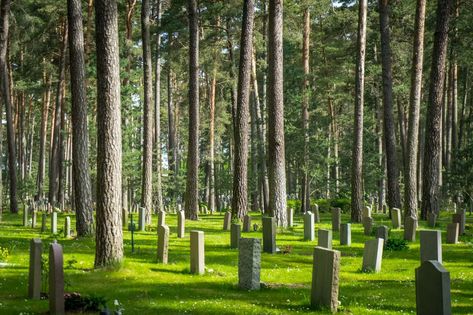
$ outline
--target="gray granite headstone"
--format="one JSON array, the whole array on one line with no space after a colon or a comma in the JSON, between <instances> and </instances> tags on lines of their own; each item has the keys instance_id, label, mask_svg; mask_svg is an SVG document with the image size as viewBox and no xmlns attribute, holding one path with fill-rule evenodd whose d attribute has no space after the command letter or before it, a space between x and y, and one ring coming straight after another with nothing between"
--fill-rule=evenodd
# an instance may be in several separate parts
<instances>
[{"instance_id":1,"label":"gray granite headstone","mask_svg":"<svg viewBox=\"0 0 473 315\"><path fill-rule=\"evenodd\" d=\"M364 249L363 256L362 270L365 272L373 272L377 273L381 270L382 256L383 252L384 240L385 239L377 238L373 240L366 241Z\"/></svg>"},{"instance_id":2,"label":"gray granite headstone","mask_svg":"<svg viewBox=\"0 0 473 315\"><path fill-rule=\"evenodd\" d=\"M31 239L30 244L30 252L29 275L29 281L28 294L29 298L38 300L40 299L41 285L41 278L42 270L41 266L42 244L41 239Z\"/></svg>"},{"instance_id":3,"label":"gray granite headstone","mask_svg":"<svg viewBox=\"0 0 473 315\"><path fill-rule=\"evenodd\" d=\"M231 212L229 211L227 211L224 216L223 230L228 231L230 230L231 222Z\"/></svg>"},{"instance_id":4,"label":"gray granite headstone","mask_svg":"<svg viewBox=\"0 0 473 315\"><path fill-rule=\"evenodd\" d=\"M191 256L190 265L190 272L193 274L203 274L205 271L205 263L204 232L200 231L192 230L190 233L190 252Z\"/></svg>"},{"instance_id":5,"label":"gray granite headstone","mask_svg":"<svg viewBox=\"0 0 473 315\"><path fill-rule=\"evenodd\" d=\"M417 219L411 216L409 216L405 218L404 231L404 239L410 242L414 242L416 238Z\"/></svg>"},{"instance_id":6,"label":"gray granite headstone","mask_svg":"<svg viewBox=\"0 0 473 315\"><path fill-rule=\"evenodd\" d=\"M288 227L293 227L293 218L294 212L293 208L287 208L287 213Z\"/></svg>"},{"instance_id":7,"label":"gray granite headstone","mask_svg":"<svg viewBox=\"0 0 473 315\"><path fill-rule=\"evenodd\" d=\"M364 235L368 236L372 234L371 233L373 228L373 218L371 217L364 217L362 218L362 222L364 229Z\"/></svg>"},{"instance_id":8,"label":"gray granite headstone","mask_svg":"<svg viewBox=\"0 0 473 315\"><path fill-rule=\"evenodd\" d=\"M158 228L158 248L157 252L158 258L157 256L158 262L165 264L169 263L168 262L168 256L169 234L169 227L166 225L159 225Z\"/></svg>"},{"instance_id":9,"label":"gray granite headstone","mask_svg":"<svg viewBox=\"0 0 473 315\"><path fill-rule=\"evenodd\" d=\"M185 234L185 213L182 211L177 211L177 222L178 220L177 237L179 238L183 238Z\"/></svg>"},{"instance_id":10,"label":"gray granite headstone","mask_svg":"<svg viewBox=\"0 0 473 315\"><path fill-rule=\"evenodd\" d=\"M42 216L41 228L41 232L45 232L46 231L46 227L47 215L46 213L43 213Z\"/></svg>"},{"instance_id":11,"label":"gray granite headstone","mask_svg":"<svg viewBox=\"0 0 473 315\"><path fill-rule=\"evenodd\" d=\"M311 208L312 212L314 215L314 223L320 223L320 217L319 208L318 204L314 204Z\"/></svg>"},{"instance_id":12,"label":"gray granite headstone","mask_svg":"<svg viewBox=\"0 0 473 315\"><path fill-rule=\"evenodd\" d=\"M399 229L401 226L401 213L400 209L396 208L391 209L392 223L394 229Z\"/></svg>"},{"instance_id":13,"label":"gray granite headstone","mask_svg":"<svg viewBox=\"0 0 473 315\"><path fill-rule=\"evenodd\" d=\"M349 223L343 223L342 225L341 223L340 238L340 245L345 245L350 246L351 244L351 224Z\"/></svg>"},{"instance_id":14,"label":"gray granite headstone","mask_svg":"<svg viewBox=\"0 0 473 315\"><path fill-rule=\"evenodd\" d=\"M308 241L312 241L315 239L314 220L314 216L312 212L308 211L304 214L304 240Z\"/></svg>"},{"instance_id":15,"label":"gray granite headstone","mask_svg":"<svg viewBox=\"0 0 473 315\"><path fill-rule=\"evenodd\" d=\"M329 249L332 249L332 232L331 230L319 229L318 232L318 246L321 247Z\"/></svg>"},{"instance_id":16,"label":"gray granite headstone","mask_svg":"<svg viewBox=\"0 0 473 315\"><path fill-rule=\"evenodd\" d=\"M455 244L458 242L459 228L459 223L449 223L447 226L447 244Z\"/></svg>"},{"instance_id":17,"label":"gray granite headstone","mask_svg":"<svg viewBox=\"0 0 473 315\"><path fill-rule=\"evenodd\" d=\"M341 209L339 208L332 208L332 231L338 231L340 230L341 218Z\"/></svg>"},{"instance_id":18,"label":"gray granite headstone","mask_svg":"<svg viewBox=\"0 0 473 315\"><path fill-rule=\"evenodd\" d=\"M418 315L448 315L452 314L451 306L450 285L450 274L442 265L442 264L435 260L429 260L422 262L421 266L417 268L415 272L416 286L416 307Z\"/></svg>"},{"instance_id":19,"label":"gray granite headstone","mask_svg":"<svg viewBox=\"0 0 473 315\"><path fill-rule=\"evenodd\" d=\"M37 218L37 211L34 210L32 213L32 219L31 226L32 228L36 228Z\"/></svg>"},{"instance_id":20,"label":"gray granite headstone","mask_svg":"<svg viewBox=\"0 0 473 315\"><path fill-rule=\"evenodd\" d=\"M145 231L146 221L146 209L144 207L140 207L139 209L139 213L138 228L141 231Z\"/></svg>"},{"instance_id":21,"label":"gray granite headstone","mask_svg":"<svg viewBox=\"0 0 473 315\"><path fill-rule=\"evenodd\" d=\"M239 279L239 288L245 290L260 290L260 280L261 258L261 240L254 238L240 238L239 251L238 273Z\"/></svg>"},{"instance_id":22,"label":"gray granite headstone","mask_svg":"<svg viewBox=\"0 0 473 315\"><path fill-rule=\"evenodd\" d=\"M51 232L52 234L56 234L57 232L57 211L56 213L55 211L51 213Z\"/></svg>"},{"instance_id":23,"label":"gray granite headstone","mask_svg":"<svg viewBox=\"0 0 473 315\"><path fill-rule=\"evenodd\" d=\"M442 248L441 235L441 231L433 230L421 230L420 233L420 253L421 263L428 260L435 260L442 264Z\"/></svg>"},{"instance_id":24,"label":"gray granite headstone","mask_svg":"<svg viewBox=\"0 0 473 315\"><path fill-rule=\"evenodd\" d=\"M243 218L243 232L251 232L251 216L248 214L246 214Z\"/></svg>"},{"instance_id":25,"label":"gray granite headstone","mask_svg":"<svg viewBox=\"0 0 473 315\"><path fill-rule=\"evenodd\" d=\"M363 211L363 218L368 217L372 217L371 212L372 214L372 210L370 206L364 206Z\"/></svg>"},{"instance_id":26,"label":"gray granite headstone","mask_svg":"<svg viewBox=\"0 0 473 315\"><path fill-rule=\"evenodd\" d=\"M329 308L332 312L336 312L338 305L339 277L340 264L341 256L339 251L319 247L315 247L313 257L312 287L311 294L311 306L314 308L325 307Z\"/></svg>"},{"instance_id":27,"label":"gray granite headstone","mask_svg":"<svg viewBox=\"0 0 473 315\"><path fill-rule=\"evenodd\" d=\"M384 239L384 243L385 245L388 240L389 233L389 229L387 226L383 225L379 226L378 226L376 230L376 237Z\"/></svg>"},{"instance_id":28,"label":"gray granite headstone","mask_svg":"<svg viewBox=\"0 0 473 315\"><path fill-rule=\"evenodd\" d=\"M237 247L238 249L240 239L241 237L241 226L242 225L233 223L231 224L231 228L230 239L231 237L230 244L230 248L236 249Z\"/></svg>"},{"instance_id":29,"label":"gray granite headstone","mask_svg":"<svg viewBox=\"0 0 473 315\"><path fill-rule=\"evenodd\" d=\"M459 212L452 215L452 222L455 223L459 223L459 235L463 235L465 231L465 227L466 215L464 210L459 211Z\"/></svg>"},{"instance_id":30,"label":"gray granite headstone","mask_svg":"<svg viewBox=\"0 0 473 315\"><path fill-rule=\"evenodd\" d=\"M66 238L70 238L71 236L71 220L69 216L68 215L65 219L64 232L64 237Z\"/></svg>"},{"instance_id":31,"label":"gray granite headstone","mask_svg":"<svg viewBox=\"0 0 473 315\"><path fill-rule=\"evenodd\" d=\"M162 210L158 212L158 227L161 226L165 225L165 221L166 213Z\"/></svg>"},{"instance_id":32,"label":"gray granite headstone","mask_svg":"<svg viewBox=\"0 0 473 315\"><path fill-rule=\"evenodd\" d=\"M61 315L65 314L64 297L64 282L63 259L63 253L61 245L57 243L51 243L49 250L49 310L50 314Z\"/></svg>"},{"instance_id":33,"label":"gray granite headstone","mask_svg":"<svg viewBox=\"0 0 473 315\"><path fill-rule=\"evenodd\" d=\"M438 216L434 213L430 212L428 213L427 214L427 222L429 227L431 228L435 228L437 217Z\"/></svg>"},{"instance_id":34,"label":"gray granite headstone","mask_svg":"<svg viewBox=\"0 0 473 315\"><path fill-rule=\"evenodd\" d=\"M276 252L276 225L275 218L273 217L264 217L262 218L263 230L263 251L267 253L271 253L272 254Z\"/></svg>"}]
</instances>

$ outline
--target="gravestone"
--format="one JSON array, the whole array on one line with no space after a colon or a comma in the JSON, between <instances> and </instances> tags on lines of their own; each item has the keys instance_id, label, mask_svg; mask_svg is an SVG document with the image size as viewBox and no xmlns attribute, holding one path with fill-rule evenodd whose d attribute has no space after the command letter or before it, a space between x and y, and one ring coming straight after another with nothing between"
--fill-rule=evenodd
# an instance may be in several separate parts
<instances>
[{"instance_id":1,"label":"gravestone","mask_svg":"<svg viewBox=\"0 0 473 315\"><path fill-rule=\"evenodd\" d=\"M416 284L416 307L418 315L447 315L452 314L451 308L450 285L450 274L442 265L442 264L435 260L428 260L423 262L420 267L416 268L415 274Z\"/></svg>"},{"instance_id":2,"label":"gravestone","mask_svg":"<svg viewBox=\"0 0 473 315\"><path fill-rule=\"evenodd\" d=\"M159 225L158 228L158 249L157 253L158 257L157 256L158 262L165 264L169 263L168 262L168 256L169 234L169 227L166 225Z\"/></svg>"},{"instance_id":3,"label":"gravestone","mask_svg":"<svg viewBox=\"0 0 473 315\"><path fill-rule=\"evenodd\" d=\"M320 217L319 208L318 204L314 204L312 207L312 212L314 215L314 223L320 223Z\"/></svg>"},{"instance_id":4,"label":"gravestone","mask_svg":"<svg viewBox=\"0 0 473 315\"><path fill-rule=\"evenodd\" d=\"M33 299L38 300L40 299L41 285L41 277L42 271L41 266L42 244L41 239L31 239L30 244L30 251L29 274L29 281L28 294L29 298Z\"/></svg>"},{"instance_id":5,"label":"gravestone","mask_svg":"<svg viewBox=\"0 0 473 315\"><path fill-rule=\"evenodd\" d=\"M366 241L365 244L363 255L362 272L373 272L378 273L381 269L382 257L383 251L384 239L377 238L377 239Z\"/></svg>"},{"instance_id":6,"label":"gravestone","mask_svg":"<svg viewBox=\"0 0 473 315\"><path fill-rule=\"evenodd\" d=\"M459 223L449 223L447 226L447 243L450 244L455 244L458 242L459 228Z\"/></svg>"},{"instance_id":7,"label":"gravestone","mask_svg":"<svg viewBox=\"0 0 473 315\"><path fill-rule=\"evenodd\" d=\"M55 243L51 243L49 250L49 310L50 314L60 315L65 314L64 299L64 283L63 260L63 253L61 245Z\"/></svg>"},{"instance_id":8,"label":"gravestone","mask_svg":"<svg viewBox=\"0 0 473 315\"><path fill-rule=\"evenodd\" d=\"M23 214L23 226L26 227L29 225L29 208L26 204L24 207Z\"/></svg>"},{"instance_id":9,"label":"gravestone","mask_svg":"<svg viewBox=\"0 0 473 315\"><path fill-rule=\"evenodd\" d=\"M190 252L191 256L190 263L190 272L193 274L203 274L205 270L205 265L204 232L202 231L191 230L190 233Z\"/></svg>"},{"instance_id":10,"label":"gravestone","mask_svg":"<svg viewBox=\"0 0 473 315\"><path fill-rule=\"evenodd\" d=\"M230 248L231 248L235 249L239 247L239 243L241 236L241 226L242 225L233 223L231 224L231 228L230 239L231 237L230 244Z\"/></svg>"},{"instance_id":11,"label":"gravestone","mask_svg":"<svg viewBox=\"0 0 473 315\"><path fill-rule=\"evenodd\" d=\"M435 260L442 264L442 250L441 235L441 231L433 230L421 230L420 233L420 255L421 263L428 260Z\"/></svg>"},{"instance_id":12,"label":"gravestone","mask_svg":"<svg viewBox=\"0 0 473 315\"><path fill-rule=\"evenodd\" d=\"M56 234L57 232L57 211L56 213L55 211L51 213L51 232L52 234Z\"/></svg>"},{"instance_id":13,"label":"gravestone","mask_svg":"<svg viewBox=\"0 0 473 315\"><path fill-rule=\"evenodd\" d=\"M166 213L164 211L160 210L158 213L158 228L159 226L163 226L165 225L165 221Z\"/></svg>"},{"instance_id":14,"label":"gravestone","mask_svg":"<svg viewBox=\"0 0 473 315\"><path fill-rule=\"evenodd\" d=\"M264 217L262 218L263 230L263 251L267 253L271 253L272 254L276 252L276 227L275 218L273 217Z\"/></svg>"},{"instance_id":15,"label":"gravestone","mask_svg":"<svg viewBox=\"0 0 473 315\"><path fill-rule=\"evenodd\" d=\"M427 214L427 221L428 225L430 228L434 228L436 224L437 216L435 213L430 212L428 213Z\"/></svg>"},{"instance_id":16,"label":"gravestone","mask_svg":"<svg viewBox=\"0 0 473 315\"><path fill-rule=\"evenodd\" d=\"M42 217L41 232L45 232L46 230L46 225L47 215L48 214L44 213L43 212Z\"/></svg>"},{"instance_id":17,"label":"gravestone","mask_svg":"<svg viewBox=\"0 0 473 315\"><path fill-rule=\"evenodd\" d=\"M404 239L410 242L414 242L416 238L417 219L411 216L409 216L405 218L404 231Z\"/></svg>"},{"instance_id":18,"label":"gravestone","mask_svg":"<svg viewBox=\"0 0 473 315\"><path fill-rule=\"evenodd\" d=\"M312 285L311 296L311 306L314 308L325 307L330 308L331 312L336 312L338 305L339 278L340 262L341 256L339 251L319 247L315 247L313 257Z\"/></svg>"},{"instance_id":19,"label":"gravestone","mask_svg":"<svg viewBox=\"0 0 473 315\"><path fill-rule=\"evenodd\" d=\"M376 238L380 238L384 239L384 244L386 244L388 240L389 230L388 226L382 225L378 227L377 226L376 233Z\"/></svg>"},{"instance_id":20,"label":"gravestone","mask_svg":"<svg viewBox=\"0 0 473 315\"><path fill-rule=\"evenodd\" d=\"M287 208L287 215L288 223L288 227L293 227L293 216L294 212L293 208Z\"/></svg>"},{"instance_id":21,"label":"gravestone","mask_svg":"<svg viewBox=\"0 0 473 315\"><path fill-rule=\"evenodd\" d=\"M368 217L372 217L371 212L372 214L372 210L370 206L364 206L363 211L363 218Z\"/></svg>"},{"instance_id":22,"label":"gravestone","mask_svg":"<svg viewBox=\"0 0 473 315\"><path fill-rule=\"evenodd\" d=\"M371 233L373 228L373 218L371 217L364 217L362 218L362 222L364 229L364 235L368 236L372 234Z\"/></svg>"},{"instance_id":23,"label":"gravestone","mask_svg":"<svg viewBox=\"0 0 473 315\"><path fill-rule=\"evenodd\" d=\"M392 221L393 229L399 229L401 226L401 213L400 209L396 208L393 208L391 211Z\"/></svg>"},{"instance_id":24,"label":"gravestone","mask_svg":"<svg viewBox=\"0 0 473 315\"><path fill-rule=\"evenodd\" d=\"M331 230L319 229L318 232L318 246L321 247L329 249L332 249L332 232Z\"/></svg>"},{"instance_id":25,"label":"gravestone","mask_svg":"<svg viewBox=\"0 0 473 315\"><path fill-rule=\"evenodd\" d=\"M452 215L452 223L458 223L459 225L459 235L463 235L465 231L465 227L466 215L464 210L459 211L459 212Z\"/></svg>"},{"instance_id":26,"label":"gravestone","mask_svg":"<svg viewBox=\"0 0 473 315\"><path fill-rule=\"evenodd\" d=\"M385 204L383 204L382 209L384 214L388 213L387 212L387 205Z\"/></svg>"},{"instance_id":27,"label":"gravestone","mask_svg":"<svg viewBox=\"0 0 473 315\"><path fill-rule=\"evenodd\" d=\"M145 231L146 221L146 209L144 207L140 207L139 209L139 213L138 228L141 231Z\"/></svg>"},{"instance_id":28,"label":"gravestone","mask_svg":"<svg viewBox=\"0 0 473 315\"><path fill-rule=\"evenodd\" d=\"M260 290L260 280L261 258L261 243L259 239L253 238L240 238L239 251L238 271L239 281L239 288L245 290Z\"/></svg>"},{"instance_id":29,"label":"gravestone","mask_svg":"<svg viewBox=\"0 0 473 315\"><path fill-rule=\"evenodd\" d=\"M251 216L248 214L246 214L243 218L243 232L250 232L251 230Z\"/></svg>"},{"instance_id":30,"label":"gravestone","mask_svg":"<svg viewBox=\"0 0 473 315\"><path fill-rule=\"evenodd\" d=\"M70 234L71 228L71 220L69 216L68 215L65 219L64 232L64 237L66 238L70 238L71 236L71 232Z\"/></svg>"},{"instance_id":31,"label":"gravestone","mask_svg":"<svg viewBox=\"0 0 473 315\"><path fill-rule=\"evenodd\" d=\"M180 238L184 238L185 232L185 213L182 211L178 211L177 214L177 221L178 225L177 230L177 237Z\"/></svg>"},{"instance_id":32,"label":"gravestone","mask_svg":"<svg viewBox=\"0 0 473 315\"><path fill-rule=\"evenodd\" d=\"M332 208L332 231L338 231L340 230L341 218L341 209L339 208Z\"/></svg>"},{"instance_id":33,"label":"gravestone","mask_svg":"<svg viewBox=\"0 0 473 315\"><path fill-rule=\"evenodd\" d=\"M230 230L231 222L231 212L229 211L227 211L224 216L223 230L228 231Z\"/></svg>"},{"instance_id":34,"label":"gravestone","mask_svg":"<svg viewBox=\"0 0 473 315\"><path fill-rule=\"evenodd\" d=\"M351 244L351 224L349 223L343 223L342 225L341 223L340 238L340 245L345 245L350 246Z\"/></svg>"},{"instance_id":35,"label":"gravestone","mask_svg":"<svg viewBox=\"0 0 473 315\"><path fill-rule=\"evenodd\" d=\"M314 216L312 212L308 211L304 214L304 240L308 241L312 241L315 239L314 220Z\"/></svg>"},{"instance_id":36,"label":"gravestone","mask_svg":"<svg viewBox=\"0 0 473 315\"><path fill-rule=\"evenodd\" d=\"M33 211L32 214L32 221L31 226L32 228L36 228L37 218L37 211Z\"/></svg>"}]
</instances>

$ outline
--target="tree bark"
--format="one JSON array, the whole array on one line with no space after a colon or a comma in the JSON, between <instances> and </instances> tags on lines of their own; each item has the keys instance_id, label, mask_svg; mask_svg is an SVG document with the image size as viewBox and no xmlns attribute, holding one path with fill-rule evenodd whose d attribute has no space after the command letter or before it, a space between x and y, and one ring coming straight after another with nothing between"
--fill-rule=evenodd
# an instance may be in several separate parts
<instances>
[{"instance_id":1,"label":"tree bark","mask_svg":"<svg viewBox=\"0 0 473 315\"><path fill-rule=\"evenodd\" d=\"M215 211L215 149L215 109L216 87L216 78L217 72L215 68L213 71L210 87L209 105L209 141L208 174L208 188L209 192L208 197L208 205L211 214Z\"/></svg>"}]
</instances>

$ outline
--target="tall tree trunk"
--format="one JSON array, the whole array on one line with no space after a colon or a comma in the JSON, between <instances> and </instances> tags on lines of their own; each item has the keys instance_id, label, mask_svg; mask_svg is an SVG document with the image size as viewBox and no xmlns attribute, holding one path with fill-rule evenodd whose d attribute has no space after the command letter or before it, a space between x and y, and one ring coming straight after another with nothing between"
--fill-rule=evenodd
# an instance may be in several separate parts
<instances>
[{"instance_id":1,"label":"tall tree trunk","mask_svg":"<svg viewBox=\"0 0 473 315\"><path fill-rule=\"evenodd\" d=\"M215 210L215 110L216 88L216 68L213 71L210 87L209 105L209 146L208 169L208 188L209 192L208 197L208 204L210 212L213 213Z\"/></svg>"},{"instance_id":2,"label":"tall tree trunk","mask_svg":"<svg viewBox=\"0 0 473 315\"><path fill-rule=\"evenodd\" d=\"M361 222L363 203L363 115L364 93L365 56L366 48L366 34L367 12L367 0L359 0L359 7L358 35L357 44L357 60L355 80L355 89L354 134L352 160L351 189L351 220L354 222Z\"/></svg>"},{"instance_id":3,"label":"tall tree trunk","mask_svg":"<svg viewBox=\"0 0 473 315\"><path fill-rule=\"evenodd\" d=\"M167 90L168 98L167 102L168 120L168 159L169 169L172 173L173 182L176 183L178 174L177 139L177 132L175 116L175 110L173 100L172 85L173 81L172 76L171 63L167 62L169 67L167 77ZM174 200L176 191L176 185L171 186L171 199Z\"/></svg>"},{"instance_id":4,"label":"tall tree trunk","mask_svg":"<svg viewBox=\"0 0 473 315\"><path fill-rule=\"evenodd\" d=\"M432 57L429 92L429 99L426 120L425 145L423 173L423 189L421 218L426 219L428 213L439 213L439 177L440 171L439 167L440 153L440 127L442 99L442 92L445 75L445 65L448 41L448 30L451 1L447 0L438 0L437 5L437 18Z\"/></svg>"},{"instance_id":5,"label":"tall tree trunk","mask_svg":"<svg viewBox=\"0 0 473 315\"><path fill-rule=\"evenodd\" d=\"M112 266L122 261L123 255L122 212L121 198L122 182L122 148L120 102L120 78L118 28L118 13L116 0L95 0L95 10L97 69L97 103L101 105L97 109L97 204L96 217L97 221L95 267Z\"/></svg>"},{"instance_id":6,"label":"tall tree trunk","mask_svg":"<svg viewBox=\"0 0 473 315\"><path fill-rule=\"evenodd\" d=\"M286 209L287 205L286 194L285 151L284 130L284 109L283 84L283 0L269 0L268 54L268 83L267 90L268 104L267 108L268 114L268 158L269 190L269 205L271 216L274 216L278 225L282 227L287 227L287 216Z\"/></svg>"},{"instance_id":7,"label":"tall tree trunk","mask_svg":"<svg viewBox=\"0 0 473 315\"><path fill-rule=\"evenodd\" d=\"M387 167L387 200L389 208L400 208L401 204L399 184L398 178L399 174L396 147L395 125L393 111L392 80L392 67L390 42L389 19L389 0L379 0L381 44L382 73L383 83L383 97L384 119L384 136L386 153Z\"/></svg>"},{"instance_id":8,"label":"tall tree trunk","mask_svg":"<svg viewBox=\"0 0 473 315\"><path fill-rule=\"evenodd\" d=\"M235 145L234 166L233 187L232 210L232 217L240 219L248 213L248 152L249 120L250 116L249 105L251 81L252 61L252 47L254 12L254 0L245 0L243 10L242 29L240 45L240 61L238 83L237 110L236 120L234 133Z\"/></svg>"},{"instance_id":9,"label":"tall tree trunk","mask_svg":"<svg viewBox=\"0 0 473 315\"><path fill-rule=\"evenodd\" d=\"M94 222L92 204L92 197L88 149L89 141L88 132L87 109L88 107L86 86L85 57L83 32L82 15L82 6L80 0L68 0L69 41L70 59L71 91L72 108L71 112L72 132L72 163L74 199L74 208L76 212L76 227L78 236L88 236L94 234Z\"/></svg>"},{"instance_id":10,"label":"tall tree trunk","mask_svg":"<svg viewBox=\"0 0 473 315\"><path fill-rule=\"evenodd\" d=\"M198 178L199 160L199 72L199 28L197 0L188 0L189 35L190 33L189 44L189 134L187 158L187 175L185 199L185 217L192 220L198 220L199 194Z\"/></svg>"},{"instance_id":11,"label":"tall tree trunk","mask_svg":"<svg viewBox=\"0 0 473 315\"><path fill-rule=\"evenodd\" d=\"M419 143L419 124L422 82L424 42L425 15L426 5L426 0L417 0L416 12L412 63L410 96L409 107L409 121L408 130L406 170L405 171L405 217L412 216L417 218L417 202L418 198L417 185L417 163Z\"/></svg>"}]
</instances>

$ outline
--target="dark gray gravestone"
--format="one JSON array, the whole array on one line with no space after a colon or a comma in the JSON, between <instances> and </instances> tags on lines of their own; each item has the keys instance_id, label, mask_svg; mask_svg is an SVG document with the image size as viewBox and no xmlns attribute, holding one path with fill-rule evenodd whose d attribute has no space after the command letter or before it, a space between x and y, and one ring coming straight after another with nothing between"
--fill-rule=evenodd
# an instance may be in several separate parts
<instances>
[{"instance_id":1,"label":"dark gray gravestone","mask_svg":"<svg viewBox=\"0 0 473 315\"><path fill-rule=\"evenodd\" d=\"M332 231L338 231L340 230L341 218L341 209L339 208L332 208Z\"/></svg>"},{"instance_id":2,"label":"dark gray gravestone","mask_svg":"<svg viewBox=\"0 0 473 315\"><path fill-rule=\"evenodd\" d=\"M198 231L192 230L194 231L190 231L190 247L191 251L190 252L191 256L190 265L190 272L193 274L204 274L205 270L205 264L204 231Z\"/></svg>"},{"instance_id":3,"label":"dark gray gravestone","mask_svg":"<svg viewBox=\"0 0 473 315\"><path fill-rule=\"evenodd\" d=\"M251 216L248 214L246 214L243 219L243 232L251 232Z\"/></svg>"},{"instance_id":4,"label":"dark gray gravestone","mask_svg":"<svg viewBox=\"0 0 473 315\"><path fill-rule=\"evenodd\" d=\"M63 260L63 253L61 245L54 243L50 245L49 254L49 308L50 314L60 315L65 314L64 299L64 283Z\"/></svg>"},{"instance_id":5,"label":"dark gray gravestone","mask_svg":"<svg viewBox=\"0 0 473 315\"><path fill-rule=\"evenodd\" d=\"M384 225L380 225L376 230L376 238L380 238L384 239L384 243L385 245L388 240L389 230L390 229L386 226Z\"/></svg>"},{"instance_id":6,"label":"dark gray gravestone","mask_svg":"<svg viewBox=\"0 0 473 315\"><path fill-rule=\"evenodd\" d=\"M400 209L396 208L393 208L391 211L392 221L393 229L397 229L401 227L401 213Z\"/></svg>"},{"instance_id":7,"label":"dark gray gravestone","mask_svg":"<svg viewBox=\"0 0 473 315\"><path fill-rule=\"evenodd\" d=\"M164 264L168 264L168 255L169 233L169 227L166 225L159 225L158 228L158 258L157 258L159 263L160 262Z\"/></svg>"},{"instance_id":8,"label":"dark gray gravestone","mask_svg":"<svg viewBox=\"0 0 473 315\"><path fill-rule=\"evenodd\" d=\"M441 235L441 231L433 230L421 230L420 233L420 253L421 263L428 260L435 260L442 264L442 248Z\"/></svg>"},{"instance_id":9,"label":"dark gray gravestone","mask_svg":"<svg viewBox=\"0 0 473 315\"><path fill-rule=\"evenodd\" d=\"M227 211L224 216L223 230L227 231L230 230L231 226L231 212L229 211Z\"/></svg>"},{"instance_id":10,"label":"dark gray gravestone","mask_svg":"<svg viewBox=\"0 0 473 315\"><path fill-rule=\"evenodd\" d=\"M231 237L230 244L230 248L236 249L237 247L238 249L240 239L241 237L241 226L242 225L233 223L231 224L231 228L230 239Z\"/></svg>"},{"instance_id":11,"label":"dark gray gravestone","mask_svg":"<svg viewBox=\"0 0 473 315\"><path fill-rule=\"evenodd\" d=\"M457 223L449 223L447 226L447 244L455 244L458 242L459 228L459 224Z\"/></svg>"},{"instance_id":12,"label":"dark gray gravestone","mask_svg":"<svg viewBox=\"0 0 473 315\"><path fill-rule=\"evenodd\" d=\"M340 245L345 245L350 246L351 244L351 224L349 223L343 223L342 225L341 223L340 238Z\"/></svg>"},{"instance_id":13,"label":"dark gray gravestone","mask_svg":"<svg viewBox=\"0 0 473 315\"><path fill-rule=\"evenodd\" d=\"M260 290L260 280L261 258L261 243L259 239L253 238L241 238L239 245L239 257L238 268L239 284L239 288L245 290Z\"/></svg>"},{"instance_id":14,"label":"dark gray gravestone","mask_svg":"<svg viewBox=\"0 0 473 315\"><path fill-rule=\"evenodd\" d=\"M416 238L417 219L411 216L409 216L405 218L404 231L404 239L410 242L414 242Z\"/></svg>"},{"instance_id":15,"label":"dark gray gravestone","mask_svg":"<svg viewBox=\"0 0 473 315\"><path fill-rule=\"evenodd\" d=\"M267 253L271 253L272 254L276 252L276 225L275 218L273 217L264 217L262 218L263 230L263 251Z\"/></svg>"},{"instance_id":16,"label":"dark gray gravestone","mask_svg":"<svg viewBox=\"0 0 473 315\"><path fill-rule=\"evenodd\" d=\"M47 214L45 213L42 214L42 219L41 232L45 232L46 230L46 226Z\"/></svg>"},{"instance_id":17,"label":"dark gray gravestone","mask_svg":"<svg viewBox=\"0 0 473 315\"><path fill-rule=\"evenodd\" d=\"M332 249L332 231L330 230L319 229L318 232L318 246L321 247L329 249Z\"/></svg>"},{"instance_id":18,"label":"dark gray gravestone","mask_svg":"<svg viewBox=\"0 0 473 315\"><path fill-rule=\"evenodd\" d=\"M29 298L40 300L41 284L41 266L42 244L41 239L31 239L30 244L30 252L29 275L29 281L28 294Z\"/></svg>"},{"instance_id":19,"label":"dark gray gravestone","mask_svg":"<svg viewBox=\"0 0 473 315\"><path fill-rule=\"evenodd\" d=\"M308 241L312 241L315 239L314 220L314 216L312 212L311 211L307 211L304 215L304 240Z\"/></svg>"},{"instance_id":20,"label":"dark gray gravestone","mask_svg":"<svg viewBox=\"0 0 473 315\"><path fill-rule=\"evenodd\" d=\"M430 228L434 228L436 224L437 216L435 213L430 212L428 213L427 214L427 221L428 225Z\"/></svg>"},{"instance_id":21,"label":"dark gray gravestone","mask_svg":"<svg viewBox=\"0 0 473 315\"><path fill-rule=\"evenodd\" d=\"M364 235L368 236L371 235L372 230L373 226L373 218L371 217L364 217L362 218L362 222L364 229Z\"/></svg>"},{"instance_id":22,"label":"dark gray gravestone","mask_svg":"<svg viewBox=\"0 0 473 315\"><path fill-rule=\"evenodd\" d=\"M416 284L416 306L418 315L448 315L452 314L451 308L450 285L450 274L438 261L430 260L422 262L421 266L417 268L415 272Z\"/></svg>"},{"instance_id":23,"label":"dark gray gravestone","mask_svg":"<svg viewBox=\"0 0 473 315\"><path fill-rule=\"evenodd\" d=\"M326 249L321 247L315 247L313 257L312 289L311 292L311 305L313 308L320 307L325 307L330 308L332 312L336 311L338 307L339 276L340 262L341 256L339 251Z\"/></svg>"},{"instance_id":24,"label":"dark gray gravestone","mask_svg":"<svg viewBox=\"0 0 473 315\"><path fill-rule=\"evenodd\" d=\"M179 238L183 238L185 234L185 213L182 211L177 211L177 222L178 220L177 237Z\"/></svg>"},{"instance_id":25,"label":"dark gray gravestone","mask_svg":"<svg viewBox=\"0 0 473 315\"><path fill-rule=\"evenodd\" d=\"M452 215L452 222L455 223L459 223L459 235L463 235L465 231L465 226L466 216L465 211L462 210L458 212L460 213L456 213Z\"/></svg>"}]
</instances>

